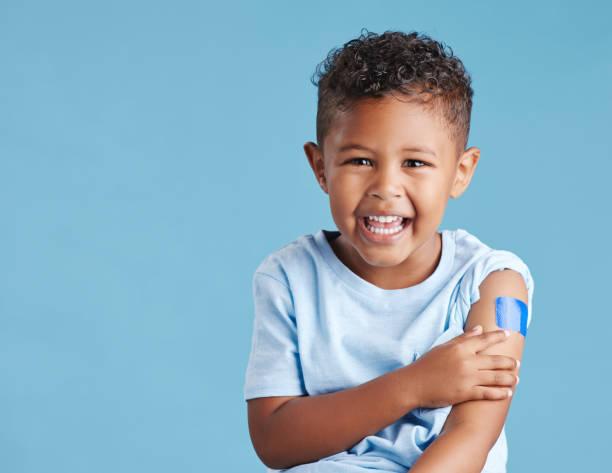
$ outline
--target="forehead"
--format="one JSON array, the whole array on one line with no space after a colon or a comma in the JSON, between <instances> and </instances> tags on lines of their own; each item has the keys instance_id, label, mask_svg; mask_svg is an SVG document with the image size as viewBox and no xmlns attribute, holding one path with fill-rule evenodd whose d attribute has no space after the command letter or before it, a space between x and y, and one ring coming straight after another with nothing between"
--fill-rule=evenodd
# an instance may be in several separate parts
<instances>
[{"instance_id":1,"label":"forehead","mask_svg":"<svg viewBox=\"0 0 612 473\"><path fill-rule=\"evenodd\" d=\"M428 149L439 157L446 155L454 149L454 144L448 132L446 124L435 108L409 100L403 97L387 96L380 98L367 98L358 100L346 111L337 111L325 140L324 148L336 153L350 144L358 144L369 148L387 152L393 152L403 149Z\"/></svg>"}]
</instances>

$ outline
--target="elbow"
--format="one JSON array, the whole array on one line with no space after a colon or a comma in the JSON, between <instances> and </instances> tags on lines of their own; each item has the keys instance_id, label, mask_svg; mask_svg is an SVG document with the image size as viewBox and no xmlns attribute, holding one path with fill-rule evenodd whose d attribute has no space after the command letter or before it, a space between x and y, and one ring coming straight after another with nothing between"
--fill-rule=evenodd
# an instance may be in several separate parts
<instances>
[{"instance_id":1,"label":"elbow","mask_svg":"<svg viewBox=\"0 0 612 473\"><path fill-rule=\"evenodd\" d=\"M248 419L250 438L256 454L263 464L269 468L279 470L287 469L303 463L303 454L300 450L303 444L291 424L292 420L290 416L279 417L275 414L279 408L289 402L285 397L279 405L277 399L272 402L256 403L249 405L249 414Z\"/></svg>"},{"instance_id":2,"label":"elbow","mask_svg":"<svg viewBox=\"0 0 612 473\"><path fill-rule=\"evenodd\" d=\"M288 464L287 462L283 462L279 457L270 452L261 449L255 448L258 457L263 464L267 467L271 469L278 470L282 470L290 468L298 464Z\"/></svg>"},{"instance_id":3,"label":"elbow","mask_svg":"<svg viewBox=\"0 0 612 473\"><path fill-rule=\"evenodd\" d=\"M271 469L277 470L281 470L290 468L295 465L289 465L280 461L280 459L271 454L267 453L266 454L262 453L262 454L258 453L258 457L265 466Z\"/></svg>"},{"instance_id":4,"label":"elbow","mask_svg":"<svg viewBox=\"0 0 612 473\"><path fill-rule=\"evenodd\" d=\"M261 433L255 431L251 427L250 432L250 436L252 444L256 454L260 460L266 467L274 469L279 469L275 461L273 456L270 451L269 444Z\"/></svg>"},{"instance_id":5,"label":"elbow","mask_svg":"<svg viewBox=\"0 0 612 473\"><path fill-rule=\"evenodd\" d=\"M300 464L295 462L291 463L287 458L283 458L279 452L274 449L274 442L267 442L262 440L261 438L256 441L251 435L251 439L256 453L261 462L268 468L276 470L282 470L291 468Z\"/></svg>"},{"instance_id":6,"label":"elbow","mask_svg":"<svg viewBox=\"0 0 612 473\"><path fill-rule=\"evenodd\" d=\"M278 453L273 451L269 448L262 448L261 446L255 448L258 457L263 464L267 467L271 469L278 470L283 470L291 468L295 466L299 465L299 463L291 463L281 457Z\"/></svg>"},{"instance_id":7,"label":"elbow","mask_svg":"<svg viewBox=\"0 0 612 473\"><path fill-rule=\"evenodd\" d=\"M250 438L256 454L260 460L266 467L279 470L289 468L295 465L288 465L282 462L282 460L274 448L276 442L260 429L250 428Z\"/></svg>"},{"instance_id":8,"label":"elbow","mask_svg":"<svg viewBox=\"0 0 612 473\"><path fill-rule=\"evenodd\" d=\"M277 462L276 462L274 458L266 453L256 448L255 450L260 461L267 467L271 469L275 469L276 470L285 468Z\"/></svg>"}]
</instances>

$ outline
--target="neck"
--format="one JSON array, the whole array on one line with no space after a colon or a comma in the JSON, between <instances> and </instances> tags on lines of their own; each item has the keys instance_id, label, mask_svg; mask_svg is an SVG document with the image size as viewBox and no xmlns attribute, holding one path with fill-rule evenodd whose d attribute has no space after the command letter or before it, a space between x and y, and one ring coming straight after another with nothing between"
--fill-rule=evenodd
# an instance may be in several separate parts
<instances>
[{"instance_id":1,"label":"neck","mask_svg":"<svg viewBox=\"0 0 612 473\"><path fill-rule=\"evenodd\" d=\"M389 290L406 288L414 286L426 280L435 270L438 266L442 255L442 237L440 233L436 232L400 264L392 266L374 266L367 263L351 245L341 235L329 243L338 258L352 271L363 279L378 287Z\"/></svg>"}]
</instances>

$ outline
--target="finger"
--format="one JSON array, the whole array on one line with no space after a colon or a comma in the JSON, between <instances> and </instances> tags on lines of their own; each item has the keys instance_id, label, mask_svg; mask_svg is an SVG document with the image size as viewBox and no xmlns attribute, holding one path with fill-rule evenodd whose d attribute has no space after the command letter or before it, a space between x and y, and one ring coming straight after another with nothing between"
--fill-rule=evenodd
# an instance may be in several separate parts
<instances>
[{"instance_id":1,"label":"finger","mask_svg":"<svg viewBox=\"0 0 612 473\"><path fill-rule=\"evenodd\" d=\"M479 335L467 338L464 343L468 344L468 347L476 352L483 350L492 345L505 341L509 336L509 331L503 330L496 330L492 331L489 331Z\"/></svg>"},{"instance_id":2,"label":"finger","mask_svg":"<svg viewBox=\"0 0 612 473\"><path fill-rule=\"evenodd\" d=\"M489 355L481 354L477 356L477 364L479 369L484 370L486 369L491 370L499 369L500 370L513 370L518 368L518 360L504 355Z\"/></svg>"},{"instance_id":3,"label":"finger","mask_svg":"<svg viewBox=\"0 0 612 473\"><path fill-rule=\"evenodd\" d=\"M513 388L518 382L518 376L503 370L483 370L478 373L478 378L479 385L486 386L505 386Z\"/></svg>"},{"instance_id":4,"label":"finger","mask_svg":"<svg viewBox=\"0 0 612 473\"><path fill-rule=\"evenodd\" d=\"M511 398L513 394L513 390L509 388L499 388L484 386L474 386L474 400L499 400Z\"/></svg>"}]
</instances>

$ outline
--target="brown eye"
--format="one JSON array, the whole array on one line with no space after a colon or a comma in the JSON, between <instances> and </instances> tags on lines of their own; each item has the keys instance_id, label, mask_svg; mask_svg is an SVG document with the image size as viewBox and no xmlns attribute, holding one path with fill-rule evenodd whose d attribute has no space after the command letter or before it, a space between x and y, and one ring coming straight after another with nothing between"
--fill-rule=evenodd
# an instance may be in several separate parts
<instances>
[{"instance_id":1,"label":"brown eye","mask_svg":"<svg viewBox=\"0 0 612 473\"><path fill-rule=\"evenodd\" d=\"M418 160L409 159L404 162L406 163L410 163L415 164L417 165L410 165L406 167L421 167L427 165L423 162Z\"/></svg>"},{"instance_id":2,"label":"brown eye","mask_svg":"<svg viewBox=\"0 0 612 473\"><path fill-rule=\"evenodd\" d=\"M347 161L350 163L361 165L366 165L371 164L371 163L370 159L366 158L354 158Z\"/></svg>"}]
</instances>

